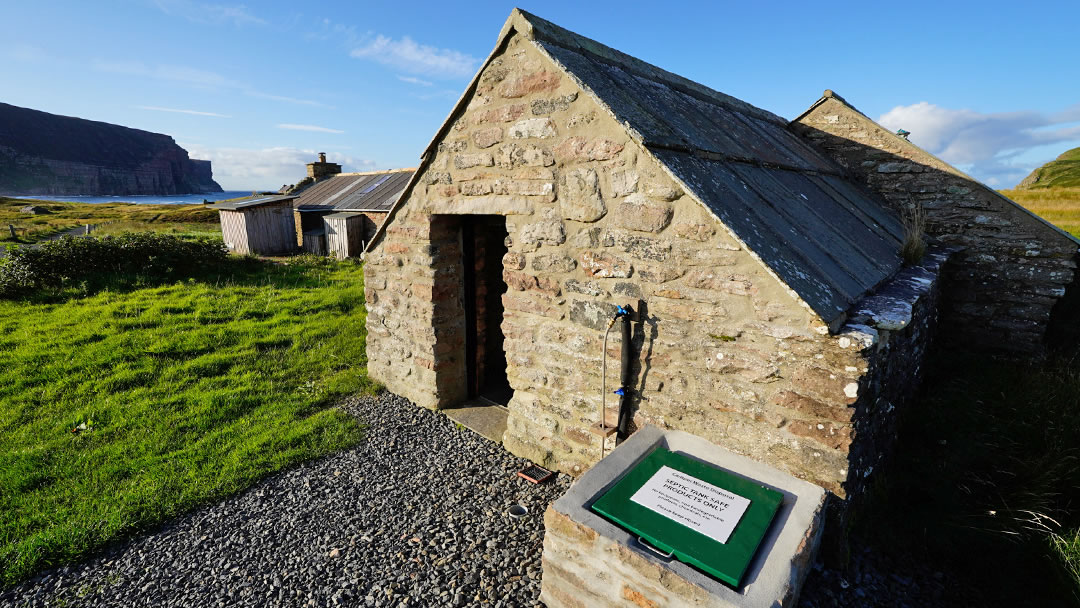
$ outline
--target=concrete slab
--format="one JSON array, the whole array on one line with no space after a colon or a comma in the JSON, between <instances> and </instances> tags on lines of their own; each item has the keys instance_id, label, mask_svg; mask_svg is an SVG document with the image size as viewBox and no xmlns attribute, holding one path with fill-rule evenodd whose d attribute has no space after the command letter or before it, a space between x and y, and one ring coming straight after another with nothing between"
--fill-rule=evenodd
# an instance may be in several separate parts
<instances>
[{"instance_id":1,"label":"concrete slab","mask_svg":"<svg viewBox=\"0 0 1080 608\"><path fill-rule=\"evenodd\" d=\"M557 533L545 535L543 591L540 599L550 606L564 606L559 597L567 597L566 577L561 574L567 570L578 573L575 582L587 581L587 587L572 590L602 597L612 593L650 595L638 588L647 583L658 595L656 605L697 605L703 601L710 606L766 607L795 605L802 583L820 543L826 493L821 487L795 478L785 472L728 451L700 437L678 431L666 431L650 426L637 432L578 479L568 492L551 506L546 517ZM737 590L684 563L658 556L643 547L634 535L590 510L590 506L657 446L707 463L782 493L784 499L744 577L742 587ZM590 577L584 573L594 568L604 576ZM672 577L683 580L684 585L672 586ZM560 537L557 529L573 531ZM675 588L682 589L672 597Z\"/></svg>"},{"instance_id":2,"label":"concrete slab","mask_svg":"<svg viewBox=\"0 0 1080 608\"><path fill-rule=\"evenodd\" d=\"M508 411L505 407L491 404L485 400L473 400L454 408L440 410L452 420L490 440L501 445L503 436L506 430Z\"/></svg>"}]
</instances>

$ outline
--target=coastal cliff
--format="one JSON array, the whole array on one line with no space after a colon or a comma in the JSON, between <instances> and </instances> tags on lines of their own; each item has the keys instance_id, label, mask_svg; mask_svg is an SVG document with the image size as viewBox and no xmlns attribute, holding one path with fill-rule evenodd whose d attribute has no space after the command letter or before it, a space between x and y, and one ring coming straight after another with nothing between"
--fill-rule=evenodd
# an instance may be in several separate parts
<instances>
[{"instance_id":1,"label":"coastal cliff","mask_svg":"<svg viewBox=\"0 0 1080 608\"><path fill-rule=\"evenodd\" d=\"M169 136L107 123L57 115L0 103L0 194L47 195L161 195L221 192L221 187L213 180L210 161L189 159L187 152Z\"/></svg>"}]
</instances>

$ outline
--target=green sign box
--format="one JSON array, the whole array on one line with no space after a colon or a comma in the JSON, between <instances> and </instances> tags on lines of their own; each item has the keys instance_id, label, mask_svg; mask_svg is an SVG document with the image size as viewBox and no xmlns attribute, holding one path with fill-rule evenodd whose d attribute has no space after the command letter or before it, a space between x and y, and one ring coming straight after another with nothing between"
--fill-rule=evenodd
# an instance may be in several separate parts
<instances>
[{"instance_id":1,"label":"green sign box","mask_svg":"<svg viewBox=\"0 0 1080 608\"><path fill-rule=\"evenodd\" d=\"M592 510L633 532L654 546L734 587L738 587L783 499L783 494L684 455L657 448L630 471L591 506Z\"/></svg>"}]
</instances>

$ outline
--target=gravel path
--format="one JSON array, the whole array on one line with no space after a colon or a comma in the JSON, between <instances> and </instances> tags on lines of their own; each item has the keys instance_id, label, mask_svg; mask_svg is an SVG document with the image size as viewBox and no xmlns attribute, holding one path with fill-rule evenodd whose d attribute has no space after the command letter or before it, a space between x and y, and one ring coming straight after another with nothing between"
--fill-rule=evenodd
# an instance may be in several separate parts
<instances>
[{"instance_id":1,"label":"gravel path","mask_svg":"<svg viewBox=\"0 0 1080 608\"><path fill-rule=\"evenodd\" d=\"M496 445L452 423L446 417L414 406L404 399L385 392L378 398L352 398L343 407L369 425L366 437L358 446L266 479L244 493L181 518L147 535L120 544L82 564L49 571L0 595L0 606L437 606L485 605L494 608L538 605L543 512L547 504L563 494L571 481L564 475L537 487L514 474L525 464ZM521 519L510 519L504 511L515 502L527 506L531 512Z\"/></svg>"},{"instance_id":2,"label":"gravel path","mask_svg":"<svg viewBox=\"0 0 1080 608\"><path fill-rule=\"evenodd\" d=\"M352 398L342 408L369 424L365 438L358 446L266 479L244 493L164 525L150 534L119 543L83 564L48 571L21 585L0 593L0 606L200 606L483 606L491 608L539 605L543 510L570 487L567 475L537 487L515 476L526 462L447 419L388 392L376 398ZM800 602L801 608L842 606L919 607L958 605L945 576L923 565L891 562L888 557L857 550L852 570L846 574L816 566L807 579ZM531 510L525 518L511 520L504 511L516 502Z\"/></svg>"}]
</instances>

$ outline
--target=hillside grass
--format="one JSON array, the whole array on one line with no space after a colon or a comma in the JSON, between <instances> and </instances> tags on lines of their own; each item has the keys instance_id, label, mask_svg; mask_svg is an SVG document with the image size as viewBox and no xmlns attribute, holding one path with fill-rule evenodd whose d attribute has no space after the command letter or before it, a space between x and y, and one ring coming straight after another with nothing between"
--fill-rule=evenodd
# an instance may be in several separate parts
<instances>
[{"instance_id":1,"label":"hillside grass","mask_svg":"<svg viewBox=\"0 0 1080 608\"><path fill-rule=\"evenodd\" d=\"M170 205L119 203L107 203L97 204L60 202L0 197L0 243L34 243L67 230L91 224L99 225L94 234L117 234L125 231L136 232L149 230L177 234L201 234L220 233L218 212L203 205ZM44 207L52 213L40 215L23 214L20 209L31 205ZM16 238L12 239L9 226L16 226Z\"/></svg>"},{"instance_id":2,"label":"hillside grass","mask_svg":"<svg viewBox=\"0 0 1080 608\"><path fill-rule=\"evenodd\" d=\"M342 395L375 391L366 375L364 299L361 265L295 257L286 265L234 257L225 270L163 286L144 279L37 294L30 300L0 302L0 584L13 584L44 568L76 560L112 541L243 489L270 472L352 445L361 438L362 428L353 418L329 406Z\"/></svg>"},{"instance_id":3,"label":"hillside grass","mask_svg":"<svg viewBox=\"0 0 1080 608\"><path fill-rule=\"evenodd\" d=\"M1080 238L1080 186L1070 188L1049 188L1001 190L1000 193L1073 235Z\"/></svg>"},{"instance_id":4,"label":"hillside grass","mask_svg":"<svg viewBox=\"0 0 1080 608\"><path fill-rule=\"evenodd\" d=\"M1021 183L1027 182L1032 189L1056 188L1080 188L1080 148L1075 148L1065 152L1055 159L1038 168L1029 176L1024 179Z\"/></svg>"},{"instance_id":5,"label":"hillside grass","mask_svg":"<svg viewBox=\"0 0 1080 608\"><path fill-rule=\"evenodd\" d=\"M1041 363L1021 364L974 354L941 353L930 361L925 395L906 419L897 453L880 477L874 496L855 529L886 553L902 549L921 563L928 563L985 597L969 597L970 605L1064 606L1080 603L1080 356L1062 352Z\"/></svg>"}]
</instances>

